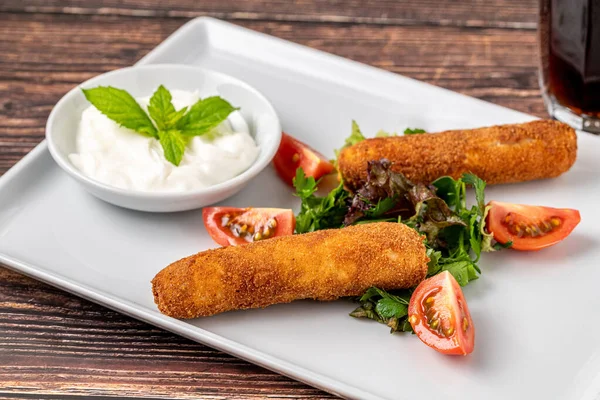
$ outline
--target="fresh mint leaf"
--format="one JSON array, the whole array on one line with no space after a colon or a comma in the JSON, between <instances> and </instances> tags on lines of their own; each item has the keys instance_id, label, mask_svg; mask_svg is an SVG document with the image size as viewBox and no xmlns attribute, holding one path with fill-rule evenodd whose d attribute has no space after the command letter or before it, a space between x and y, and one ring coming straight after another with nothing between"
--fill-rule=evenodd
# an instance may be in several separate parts
<instances>
[{"instance_id":1,"label":"fresh mint leaf","mask_svg":"<svg viewBox=\"0 0 600 400\"><path fill-rule=\"evenodd\" d=\"M186 139L182 136L180 132L176 130L169 130L165 131L158 131L159 141L163 149L165 158L170 162L176 166L179 166L184 154L186 145Z\"/></svg>"},{"instance_id":2,"label":"fresh mint leaf","mask_svg":"<svg viewBox=\"0 0 600 400\"><path fill-rule=\"evenodd\" d=\"M172 103L172 94L162 85L160 85L149 100L148 111L150 116L154 121L159 130L163 131L174 128L178 121L183 117L187 110L187 106L178 111L177 112Z\"/></svg>"},{"instance_id":3,"label":"fresh mint leaf","mask_svg":"<svg viewBox=\"0 0 600 400\"><path fill-rule=\"evenodd\" d=\"M197 136L205 134L213 129L226 120L229 115L238 108L233 107L230 103L218 96L214 96L200 100L190 107L189 111L177 122L176 126L183 136Z\"/></svg>"},{"instance_id":4,"label":"fresh mint leaf","mask_svg":"<svg viewBox=\"0 0 600 400\"><path fill-rule=\"evenodd\" d=\"M108 86L107 87L100 86L92 89L81 89L87 100L103 114L121 126L152 137L158 138L156 129L148 115L131 95L127 91Z\"/></svg>"},{"instance_id":5,"label":"fresh mint leaf","mask_svg":"<svg viewBox=\"0 0 600 400\"><path fill-rule=\"evenodd\" d=\"M403 135L413 135L426 133L426 131L422 129L418 128L417 128L410 129L412 128L406 128L403 133L405 134Z\"/></svg>"}]
</instances>

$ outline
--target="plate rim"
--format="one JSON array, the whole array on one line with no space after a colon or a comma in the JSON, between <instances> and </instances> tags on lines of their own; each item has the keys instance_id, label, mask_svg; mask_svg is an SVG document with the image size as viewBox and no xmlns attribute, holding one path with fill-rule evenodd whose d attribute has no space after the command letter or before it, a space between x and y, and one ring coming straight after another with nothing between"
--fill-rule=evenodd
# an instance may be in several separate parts
<instances>
[{"instance_id":1,"label":"plate rim","mask_svg":"<svg viewBox=\"0 0 600 400\"><path fill-rule=\"evenodd\" d=\"M297 365L273 356L187 323L147 309L134 303L101 290L95 289L64 276L50 272L44 267L39 267L0 252L0 263L12 270L20 273L67 292L125 315L232 355L251 363L319 389L344 398L355 399L386 400L384 398ZM208 24L217 23L227 27L236 27L235 25L209 17L197 17L184 24L132 66L155 64L149 60L165 49L177 43L180 37L199 28L204 28ZM0 177L0 192L36 161L45 155L51 157L46 138L44 139Z\"/></svg>"},{"instance_id":2,"label":"plate rim","mask_svg":"<svg viewBox=\"0 0 600 400\"><path fill-rule=\"evenodd\" d=\"M252 348L182 321L166 316L130 301L89 286L48 270L17 259L5 253L0 252L0 262L13 270L128 316L216 349L280 374L341 397L380 400L385 398L319 373ZM344 65L348 68L368 74L375 74L408 82L412 81L461 98L489 107L491 106L510 111L525 118L534 118L533 116L459 93L339 56L248 29L225 21L203 16L195 18L183 24L164 40L139 60L133 66L154 64L161 53L173 46L177 46L180 39L189 34L209 35L212 26L217 26L221 29L231 29L265 39L288 45L305 54L317 54ZM0 192L11 182L19 178L22 172L45 155L50 155L45 138L27 154L0 177ZM208 49L211 45L210 39L207 44Z\"/></svg>"}]
</instances>

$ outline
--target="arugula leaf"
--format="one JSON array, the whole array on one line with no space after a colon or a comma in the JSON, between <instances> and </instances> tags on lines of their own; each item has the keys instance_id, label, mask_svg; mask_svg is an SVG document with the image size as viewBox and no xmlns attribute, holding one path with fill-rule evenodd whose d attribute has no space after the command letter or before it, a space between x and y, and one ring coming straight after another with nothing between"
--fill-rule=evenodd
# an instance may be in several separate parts
<instances>
[{"instance_id":1,"label":"arugula leaf","mask_svg":"<svg viewBox=\"0 0 600 400\"><path fill-rule=\"evenodd\" d=\"M127 91L108 86L104 87L100 86L92 89L82 89L83 94L89 102L103 114L121 126L135 131L139 133L157 138L157 131L149 117L146 113L133 97Z\"/></svg>"},{"instance_id":2,"label":"arugula leaf","mask_svg":"<svg viewBox=\"0 0 600 400\"><path fill-rule=\"evenodd\" d=\"M183 135L192 136L197 136L205 134L226 120L231 113L239 109L232 106L230 103L218 96L214 96L200 100L190 107L189 111L177 122L176 127Z\"/></svg>"},{"instance_id":3,"label":"arugula leaf","mask_svg":"<svg viewBox=\"0 0 600 400\"><path fill-rule=\"evenodd\" d=\"M478 279L477 274L472 262L464 260L466 261L458 261L451 263L443 265L441 270L444 271L446 270L452 274L459 284L461 286L465 286L472 280Z\"/></svg>"},{"instance_id":4,"label":"arugula leaf","mask_svg":"<svg viewBox=\"0 0 600 400\"><path fill-rule=\"evenodd\" d=\"M430 260L428 263L428 269L427 276L433 276L440 272L441 272L441 268L440 261L442 255L441 251L437 251L429 247L428 246L426 253Z\"/></svg>"},{"instance_id":5,"label":"arugula leaf","mask_svg":"<svg viewBox=\"0 0 600 400\"><path fill-rule=\"evenodd\" d=\"M368 218L379 218L392 210L396 205L396 199L390 197L386 197L388 198L381 199L377 202L376 206L366 211L365 214Z\"/></svg>"},{"instance_id":6,"label":"arugula leaf","mask_svg":"<svg viewBox=\"0 0 600 400\"><path fill-rule=\"evenodd\" d=\"M465 186L463 182L459 180L455 180L448 176L437 178L432 184L436 189L437 196L444 200L449 207L453 208L457 211L459 211L466 206L465 201Z\"/></svg>"},{"instance_id":7,"label":"arugula leaf","mask_svg":"<svg viewBox=\"0 0 600 400\"><path fill-rule=\"evenodd\" d=\"M187 106L178 111L177 112L172 103L172 94L161 84L149 100L148 111L150 116L154 121L159 130L165 130L172 129L187 111Z\"/></svg>"},{"instance_id":8,"label":"arugula leaf","mask_svg":"<svg viewBox=\"0 0 600 400\"><path fill-rule=\"evenodd\" d=\"M412 331L412 328L409 329L405 324L408 313L408 306L410 299L411 292L408 290L397 291L393 294L376 287L370 287L359 300L360 306L355 309L350 315L356 318L368 318L387 325L391 328L391 333L398 331Z\"/></svg>"},{"instance_id":9,"label":"arugula leaf","mask_svg":"<svg viewBox=\"0 0 600 400\"><path fill-rule=\"evenodd\" d=\"M485 227L489 206L485 205L485 192L486 182L475 175L470 173L467 173L462 175L462 181L474 187L477 204L472 210L472 214L476 213L479 218L476 220L472 217L470 232L471 242L471 246L477 256L477 260L479 259L481 252L491 252L499 249L497 245L492 245L493 239L493 235L487 232Z\"/></svg>"},{"instance_id":10,"label":"arugula leaf","mask_svg":"<svg viewBox=\"0 0 600 400\"><path fill-rule=\"evenodd\" d=\"M486 185L485 181L484 181L475 175L470 173L464 173L461 179L465 184L473 186L475 190L477 204L478 208L478 212L480 216L483 216L485 208L485 196L484 192Z\"/></svg>"},{"instance_id":11,"label":"arugula leaf","mask_svg":"<svg viewBox=\"0 0 600 400\"><path fill-rule=\"evenodd\" d=\"M165 158L170 162L176 166L179 166L184 154L186 145L186 141L179 131L175 130L171 130L163 131L162 130L158 132L159 138L160 143L163 149Z\"/></svg>"},{"instance_id":12,"label":"arugula leaf","mask_svg":"<svg viewBox=\"0 0 600 400\"><path fill-rule=\"evenodd\" d=\"M403 135L413 135L426 133L426 131L422 129L418 128L406 128L403 133L405 134Z\"/></svg>"},{"instance_id":13,"label":"arugula leaf","mask_svg":"<svg viewBox=\"0 0 600 400\"><path fill-rule=\"evenodd\" d=\"M301 199L301 210L296 219L296 233L304 233L322 229L334 228L338 228L342 226L342 222L347 211L346 200L349 195L341 184L324 197L318 197L314 195L318 184L313 177L306 178L302 168L298 168L293 183L296 190L296 196Z\"/></svg>"},{"instance_id":14,"label":"arugula leaf","mask_svg":"<svg viewBox=\"0 0 600 400\"><path fill-rule=\"evenodd\" d=\"M387 319L394 317L397 318L401 318L407 315L408 311L407 305L396 300L391 298L383 298L378 301L375 307L375 310L382 318Z\"/></svg>"}]
</instances>

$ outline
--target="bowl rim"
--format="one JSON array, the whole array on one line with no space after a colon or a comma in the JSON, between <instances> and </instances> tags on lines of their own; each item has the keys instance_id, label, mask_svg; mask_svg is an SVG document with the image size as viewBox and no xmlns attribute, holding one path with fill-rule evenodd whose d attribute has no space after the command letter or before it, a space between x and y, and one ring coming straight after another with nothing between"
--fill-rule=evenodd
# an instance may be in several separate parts
<instances>
[{"instance_id":1,"label":"bowl rim","mask_svg":"<svg viewBox=\"0 0 600 400\"><path fill-rule=\"evenodd\" d=\"M93 77L77 85L64 95L53 107L46 122L45 135L50 153L55 162L66 172L81 183L121 196L140 199L167 200L178 200L196 197L202 195L218 194L223 191L235 188L242 184L246 183L255 177L271 162L277 151L282 137L281 122L271 102L259 91L247 83L233 76L217 71L197 66L177 64L150 64L152 65L131 66L117 69ZM247 169L238 175L223 182L208 187L181 192L153 192L118 188L96 180L85 175L68 160L68 155L63 155L58 149L54 141L55 134L52 133L51 127L56 119L60 117L61 109L65 107L68 101L80 94L81 88L91 86L96 82L112 75L120 74L124 71L137 70L176 69L184 69L191 70L201 73L219 76L232 81L237 85L241 86L263 100L269 111L275 119L277 125L275 141L273 146L269 148L256 144L265 153L262 158L258 157Z\"/></svg>"}]
</instances>

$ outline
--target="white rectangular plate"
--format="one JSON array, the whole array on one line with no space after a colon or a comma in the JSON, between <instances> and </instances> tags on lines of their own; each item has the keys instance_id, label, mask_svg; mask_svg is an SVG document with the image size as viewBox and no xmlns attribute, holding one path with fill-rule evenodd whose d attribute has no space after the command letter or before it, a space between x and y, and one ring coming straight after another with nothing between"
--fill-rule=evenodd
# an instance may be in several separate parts
<instances>
[{"instance_id":1,"label":"white rectangular plate","mask_svg":"<svg viewBox=\"0 0 600 400\"><path fill-rule=\"evenodd\" d=\"M200 211L160 215L129 211L106 204L87 193L55 166L43 142L0 179L0 261L21 272L121 312L344 397L362 399L594 399L600 392L600 332L598 284L600 277L599 215L596 204L600 198L600 149L597 137L580 134L578 159L572 170L558 179L488 188L488 199L580 209L583 220L572 236L557 246L538 253L503 252L483 255L483 277L465 289L477 330L476 349L469 357L447 357L430 350L414 336L403 334L390 335L386 327L370 321L355 320L347 315L356 306L348 301L324 303L304 301L257 310L232 312L204 319L183 322L161 315L154 305L149 282L155 274L172 261L214 246L204 229ZM261 90L276 107L285 130L330 156L349 133L351 119L356 119L368 136L380 129L400 131L409 125L432 131L526 121L532 117L413 80L212 19L203 18L189 22L139 63L187 63L218 70L242 79ZM223 204L238 206L298 207L297 201L269 167L246 190Z\"/></svg>"}]
</instances>

